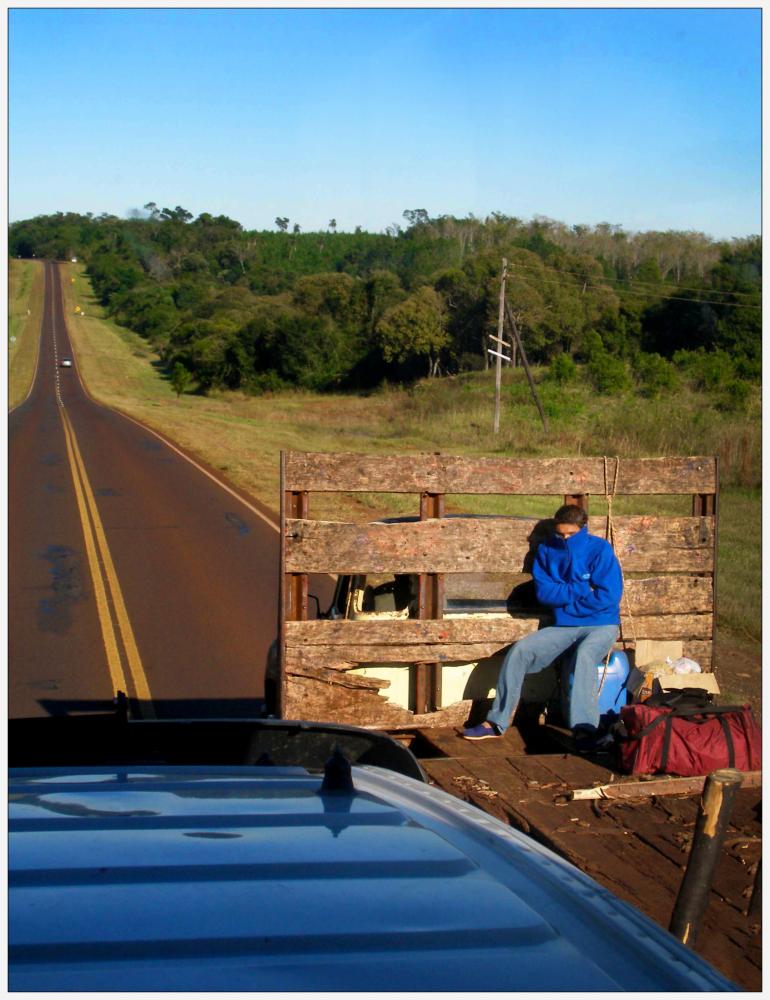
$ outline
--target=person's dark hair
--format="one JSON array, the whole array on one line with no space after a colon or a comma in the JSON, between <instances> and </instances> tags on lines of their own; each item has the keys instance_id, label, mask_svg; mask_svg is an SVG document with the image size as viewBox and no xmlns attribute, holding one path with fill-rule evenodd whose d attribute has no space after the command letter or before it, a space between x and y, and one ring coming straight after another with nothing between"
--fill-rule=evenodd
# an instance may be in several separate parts
<instances>
[{"instance_id":1,"label":"person's dark hair","mask_svg":"<svg viewBox=\"0 0 770 1000\"><path fill-rule=\"evenodd\" d=\"M575 504L569 504L561 507L557 510L554 516L554 525L566 524L577 525L580 529L588 523L588 514L583 508Z\"/></svg>"}]
</instances>

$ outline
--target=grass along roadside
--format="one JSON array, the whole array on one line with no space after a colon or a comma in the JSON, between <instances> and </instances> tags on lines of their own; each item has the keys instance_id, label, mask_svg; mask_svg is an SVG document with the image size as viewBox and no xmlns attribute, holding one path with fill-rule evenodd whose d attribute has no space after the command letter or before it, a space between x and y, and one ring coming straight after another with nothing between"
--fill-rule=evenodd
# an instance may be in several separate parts
<instances>
[{"instance_id":1,"label":"grass along roadside","mask_svg":"<svg viewBox=\"0 0 770 1000\"><path fill-rule=\"evenodd\" d=\"M404 389L387 388L367 395L317 395L297 391L259 397L230 393L205 397L187 393L178 399L144 339L106 319L91 290L81 265L66 265L75 281L63 280L67 321L82 376L93 396L167 435L274 510L279 506L279 453L281 449L391 453L438 450L448 454L498 454L532 456L598 454L589 444L599 440L611 455L674 454L711 454L710 440L727 440L731 434L746 443L732 471L737 475L743 462L747 476L752 477L753 450L759 441L759 420L714 412L710 431L701 400L680 399L676 418L657 400L635 400L633 420L620 401L593 401L569 387L562 398L549 387L544 397L551 407L552 434L542 433L533 405L511 401L522 395L516 382L505 385L503 430L496 441L490 431L493 380L481 373ZM722 488L718 561L718 627L758 652L761 628L760 489L756 486ZM312 515L332 519L372 519L386 514L417 513L416 496L314 495ZM449 497L448 508L491 513L550 514L561 498ZM617 513L690 513L689 497L652 498L620 498L613 507ZM660 451L641 446L641 430L655 426ZM701 414L692 427L682 429L679 448L673 431L683 420L681 414ZM592 513L605 513L605 503L598 496L591 501ZM593 418L607 431L601 435L589 433ZM74 314L75 304L85 311L85 316Z\"/></svg>"},{"instance_id":2,"label":"grass along roadside","mask_svg":"<svg viewBox=\"0 0 770 1000\"><path fill-rule=\"evenodd\" d=\"M10 259L8 281L8 408L12 409L25 399L31 386L37 362L42 315L44 280L44 269L42 261Z\"/></svg>"}]
</instances>

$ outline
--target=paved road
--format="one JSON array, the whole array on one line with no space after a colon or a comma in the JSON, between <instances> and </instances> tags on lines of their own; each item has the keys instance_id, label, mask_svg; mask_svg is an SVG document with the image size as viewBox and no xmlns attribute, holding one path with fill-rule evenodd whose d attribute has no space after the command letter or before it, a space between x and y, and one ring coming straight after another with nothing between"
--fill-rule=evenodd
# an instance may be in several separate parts
<instances>
[{"instance_id":1,"label":"paved road","mask_svg":"<svg viewBox=\"0 0 770 1000\"><path fill-rule=\"evenodd\" d=\"M264 660L277 625L278 532L250 507L199 470L159 438L127 418L88 399L75 368L60 368L62 357L74 358L62 312L60 265L46 263L45 304L37 374L29 398L9 415L9 706L11 718L106 708L117 690L127 691L135 713L145 718L196 715L253 716L263 689Z\"/></svg>"}]
</instances>

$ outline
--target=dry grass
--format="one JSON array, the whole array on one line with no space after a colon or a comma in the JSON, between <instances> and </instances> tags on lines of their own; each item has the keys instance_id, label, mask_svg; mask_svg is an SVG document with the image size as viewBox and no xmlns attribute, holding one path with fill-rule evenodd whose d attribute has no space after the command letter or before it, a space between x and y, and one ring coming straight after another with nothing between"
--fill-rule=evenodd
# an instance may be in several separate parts
<instances>
[{"instance_id":1,"label":"dry grass","mask_svg":"<svg viewBox=\"0 0 770 1000\"><path fill-rule=\"evenodd\" d=\"M8 336L8 405L10 410L24 400L30 389L37 362L42 313L44 280L44 269L41 261L10 259L9 265L8 307L9 311Z\"/></svg>"},{"instance_id":2,"label":"dry grass","mask_svg":"<svg viewBox=\"0 0 770 1000\"><path fill-rule=\"evenodd\" d=\"M759 489L733 488L722 492L719 522L717 592L717 623L743 638L758 642L761 640L761 583L762 579L761 552L761 493Z\"/></svg>"},{"instance_id":3,"label":"dry grass","mask_svg":"<svg viewBox=\"0 0 770 1000\"><path fill-rule=\"evenodd\" d=\"M94 397L127 413L168 436L276 511L279 505L279 454L282 449L392 453L441 451L452 454L560 455L603 454L626 456L721 453L723 480L758 482L760 426L756 410L742 417L706 411L702 399L683 393L675 401L635 401L632 414L624 400L591 400L583 389L541 387L551 426L549 435L542 430L521 373L510 373L505 380L501 432L495 440L491 432L491 379L483 373L422 383L412 389L384 388L368 395L314 395L300 391L253 398L234 393L205 397L187 393L178 400L144 339L106 320L91 293L80 264L70 267L75 282L64 281L67 318L81 373ZM760 492L757 485L722 489L721 501L718 592L719 624L757 643L760 636ZM313 514L318 517L368 519L394 513L418 513L416 496L313 496ZM490 513L550 514L560 498L449 497L447 507ZM620 513L689 513L691 503L687 497L621 498L614 508ZM591 503L594 513L604 512L599 498ZM85 318L74 314L75 303L85 310Z\"/></svg>"}]
</instances>

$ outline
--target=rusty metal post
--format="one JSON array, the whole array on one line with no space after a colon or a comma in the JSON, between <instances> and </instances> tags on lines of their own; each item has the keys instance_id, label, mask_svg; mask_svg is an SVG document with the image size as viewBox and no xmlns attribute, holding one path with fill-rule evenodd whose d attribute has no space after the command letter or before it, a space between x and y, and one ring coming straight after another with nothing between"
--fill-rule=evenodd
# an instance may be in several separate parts
<instances>
[{"instance_id":1,"label":"rusty metal post","mask_svg":"<svg viewBox=\"0 0 770 1000\"><path fill-rule=\"evenodd\" d=\"M437 710L441 703L441 664L421 662L415 665L413 676L413 701L415 714L421 714ZM443 615L444 593L444 574L420 574L418 580L418 615L420 619L441 619ZM420 499L420 520L443 517L444 512L444 494L422 493Z\"/></svg>"},{"instance_id":2,"label":"rusty metal post","mask_svg":"<svg viewBox=\"0 0 770 1000\"><path fill-rule=\"evenodd\" d=\"M719 858L725 833L729 820L735 796L742 782L742 773L736 769L728 768L715 771L707 777L699 808L692 846L686 869L672 915L669 930L686 945L694 948L702 918L707 908L713 877Z\"/></svg>"}]
</instances>

